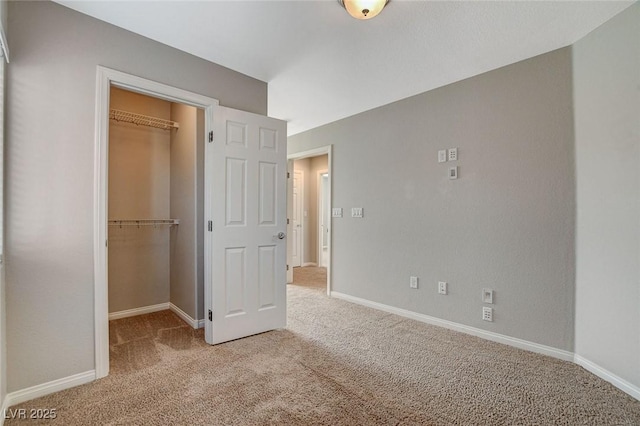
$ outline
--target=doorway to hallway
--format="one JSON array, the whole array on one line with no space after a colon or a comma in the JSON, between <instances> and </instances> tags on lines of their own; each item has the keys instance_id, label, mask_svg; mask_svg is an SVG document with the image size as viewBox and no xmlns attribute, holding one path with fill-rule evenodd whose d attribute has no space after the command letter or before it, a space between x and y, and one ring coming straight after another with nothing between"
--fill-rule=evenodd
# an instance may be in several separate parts
<instances>
[{"instance_id":1,"label":"doorway to hallway","mask_svg":"<svg viewBox=\"0 0 640 426\"><path fill-rule=\"evenodd\" d=\"M312 150L289 155L288 171L289 171L287 216L289 220L289 234L293 237L289 240L287 261L288 267L287 282L325 288L328 294L330 293L331 247L331 187L332 183L331 168L331 145Z\"/></svg>"}]
</instances>

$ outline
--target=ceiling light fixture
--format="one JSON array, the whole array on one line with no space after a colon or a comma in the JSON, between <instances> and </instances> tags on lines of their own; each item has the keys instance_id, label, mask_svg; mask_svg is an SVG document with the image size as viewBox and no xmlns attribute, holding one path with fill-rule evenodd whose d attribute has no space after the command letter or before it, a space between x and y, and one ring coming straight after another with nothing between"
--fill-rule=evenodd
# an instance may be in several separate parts
<instances>
[{"instance_id":1,"label":"ceiling light fixture","mask_svg":"<svg viewBox=\"0 0 640 426\"><path fill-rule=\"evenodd\" d=\"M390 0L337 0L353 18L364 20L370 19L378 15Z\"/></svg>"}]
</instances>

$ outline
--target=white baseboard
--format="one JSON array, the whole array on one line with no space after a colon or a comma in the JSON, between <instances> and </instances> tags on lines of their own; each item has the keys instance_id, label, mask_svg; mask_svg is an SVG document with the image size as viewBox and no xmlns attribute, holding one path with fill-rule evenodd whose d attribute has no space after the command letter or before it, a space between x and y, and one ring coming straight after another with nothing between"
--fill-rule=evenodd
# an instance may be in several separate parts
<instances>
[{"instance_id":1,"label":"white baseboard","mask_svg":"<svg viewBox=\"0 0 640 426\"><path fill-rule=\"evenodd\" d=\"M442 327L472 335L492 341L550 356L567 361L573 361L575 355L571 352L528 341L472 327L450 321L379 303L333 291L329 294L333 297L394 314L419 321L425 323Z\"/></svg>"},{"instance_id":2,"label":"white baseboard","mask_svg":"<svg viewBox=\"0 0 640 426\"><path fill-rule=\"evenodd\" d=\"M6 397L2 407L3 409L2 413L4 414L8 408L14 405L19 404L37 398L53 393L88 383L94 381L96 377L95 370L77 374L38 385L21 390L9 393ZM0 417L4 422L4 415Z\"/></svg>"},{"instance_id":3,"label":"white baseboard","mask_svg":"<svg viewBox=\"0 0 640 426\"><path fill-rule=\"evenodd\" d=\"M192 327L192 328L197 329L201 326L199 326L199 321L193 318L177 306L172 303L169 304L169 309L179 316L180 318ZM204 322L203 325L204 327Z\"/></svg>"},{"instance_id":4,"label":"white baseboard","mask_svg":"<svg viewBox=\"0 0 640 426\"><path fill-rule=\"evenodd\" d=\"M170 303L163 303L159 304L153 305L121 311L109 313L109 320L113 320L145 314L165 310L170 309Z\"/></svg>"},{"instance_id":5,"label":"white baseboard","mask_svg":"<svg viewBox=\"0 0 640 426\"><path fill-rule=\"evenodd\" d=\"M584 368L588 371L608 382L612 384L621 390L638 400L640 400L640 387L634 385L614 374L583 357L575 353L574 358L574 362Z\"/></svg>"},{"instance_id":6,"label":"white baseboard","mask_svg":"<svg viewBox=\"0 0 640 426\"><path fill-rule=\"evenodd\" d=\"M172 303L163 303L159 304L142 307L111 313L109 315L109 320L119 319L129 317L165 310L171 310L179 316L192 327L196 329L204 327L204 320L196 320Z\"/></svg>"},{"instance_id":7,"label":"white baseboard","mask_svg":"<svg viewBox=\"0 0 640 426\"><path fill-rule=\"evenodd\" d=\"M317 263L313 262L306 262L301 265L303 267L316 267L317 265Z\"/></svg>"}]
</instances>

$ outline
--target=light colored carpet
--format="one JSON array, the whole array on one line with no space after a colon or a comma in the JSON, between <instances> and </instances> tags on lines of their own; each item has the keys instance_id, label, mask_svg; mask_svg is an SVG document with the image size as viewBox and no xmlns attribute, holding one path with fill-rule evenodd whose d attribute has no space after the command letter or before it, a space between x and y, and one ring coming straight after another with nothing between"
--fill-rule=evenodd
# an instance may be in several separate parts
<instances>
[{"instance_id":1,"label":"light colored carpet","mask_svg":"<svg viewBox=\"0 0 640 426\"><path fill-rule=\"evenodd\" d=\"M96 382L21 404L19 408L57 408L58 418L41 424L178 425L496 425L609 425L640 425L640 403L576 365L329 298L320 289L288 285L288 328L211 347L203 343L201 331L194 331L182 325L171 312L163 312L122 321L112 327L112 374ZM7 425L19 423L8 419Z\"/></svg>"},{"instance_id":2,"label":"light colored carpet","mask_svg":"<svg viewBox=\"0 0 640 426\"><path fill-rule=\"evenodd\" d=\"M327 285L327 269L324 267L297 267L293 269L293 284L305 287L323 289L326 291Z\"/></svg>"}]
</instances>

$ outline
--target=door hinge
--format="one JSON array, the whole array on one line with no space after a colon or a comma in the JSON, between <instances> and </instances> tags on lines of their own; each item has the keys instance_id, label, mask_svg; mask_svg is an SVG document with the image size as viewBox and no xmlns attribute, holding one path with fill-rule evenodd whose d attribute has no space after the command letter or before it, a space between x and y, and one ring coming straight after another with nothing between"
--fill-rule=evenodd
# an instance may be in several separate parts
<instances>
[{"instance_id":1,"label":"door hinge","mask_svg":"<svg viewBox=\"0 0 640 426\"><path fill-rule=\"evenodd\" d=\"M213 138L214 136L213 131L210 131L209 134L209 141L210 143L213 142Z\"/></svg>"},{"instance_id":2,"label":"door hinge","mask_svg":"<svg viewBox=\"0 0 640 426\"><path fill-rule=\"evenodd\" d=\"M286 265L286 269L288 272L289 268L289 265Z\"/></svg>"},{"instance_id":3,"label":"door hinge","mask_svg":"<svg viewBox=\"0 0 640 426\"><path fill-rule=\"evenodd\" d=\"M213 226L212 221L208 221L208 231L211 232L212 232L212 228Z\"/></svg>"},{"instance_id":4,"label":"door hinge","mask_svg":"<svg viewBox=\"0 0 640 426\"><path fill-rule=\"evenodd\" d=\"M208 317L209 321L212 321L212 310L208 310Z\"/></svg>"},{"instance_id":5,"label":"door hinge","mask_svg":"<svg viewBox=\"0 0 640 426\"><path fill-rule=\"evenodd\" d=\"M287 172L287 178L290 178L290 174L291 173Z\"/></svg>"},{"instance_id":6,"label":"door hinge","mask_svg":"<svg viewBox=\"0 0 640 426\"><path fill-rule=\"evenodd\" d=\"M287 218L287 225L290 224L290 220L291 219Z\"/></svg>"}]
</instances>

